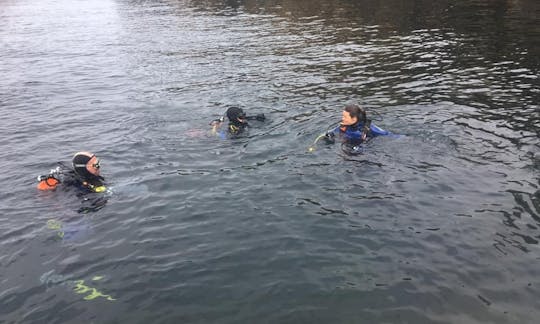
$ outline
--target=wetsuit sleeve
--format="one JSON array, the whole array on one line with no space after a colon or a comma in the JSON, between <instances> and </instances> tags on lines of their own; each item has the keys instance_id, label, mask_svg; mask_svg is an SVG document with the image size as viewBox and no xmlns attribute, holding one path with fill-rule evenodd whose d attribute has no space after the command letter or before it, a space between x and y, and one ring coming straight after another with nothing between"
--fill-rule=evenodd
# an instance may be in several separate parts
<instances>
[{"instance_id":1,"label":"wetsuit sleeve","mask_svg":"<svg viewBox=\"0 0 540 324\"><path fill-rule=\"evenodd\" d=\"M337 127L331 130L327 131L326 135L327 134L331 134L338 135L340 132L340 128L338 125Z\"/></svg>"},{"instance_id":2,"label":"wetsuit sleeve","mask_svg":"<svg viewBox=\"0 0 540 324\"><path fill-rule=\"evenodd\" d=\"M389 135L393 134L392 133L377 126L373 123L371 123L370 127L370 131L373 136Z\"/></svg>"}]
</instances>

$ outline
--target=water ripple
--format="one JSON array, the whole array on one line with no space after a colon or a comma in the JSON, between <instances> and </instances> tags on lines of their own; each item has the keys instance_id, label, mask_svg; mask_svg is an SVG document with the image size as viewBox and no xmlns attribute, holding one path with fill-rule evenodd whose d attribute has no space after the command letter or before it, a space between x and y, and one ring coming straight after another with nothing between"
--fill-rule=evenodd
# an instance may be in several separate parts
<instances>
[{"instance_id":1,"label":"water ripple","mask_svg":"<svg viewBox=\"0 0 540 324\"><path fill-rule=\"evenodd\" d=\"M402 2L352 1L282 1L270 4L250 1L150 1L128 0L67 3L63 0L53 0L37 3L8 1L1 4L0 103L0 159L6 185L1 193L0 258L1 317L7 322L50 323L75 322L213 322L324 323L333 322L490 323L533 323L538 316L537 260L540 223L538 44L537 2L525 0L502 4L479 1ZM105 206L92 212L80 214L81 199L65 191L35 192L35 178L82 149L98 153L110 189ZM366 144L362 154L349 156L337 145L317 144L314 152L307 151L317 136L337 123L344 104L358 100L376 124L401 136L397 138L379 137ZM241 106L251 115L265 112L267 121L253 124L247 137L219 141L209 133L208 124L231 106ZM114 297L85 300L73 287L82 280L87 290Z\"/></svg>"}]
</instances>

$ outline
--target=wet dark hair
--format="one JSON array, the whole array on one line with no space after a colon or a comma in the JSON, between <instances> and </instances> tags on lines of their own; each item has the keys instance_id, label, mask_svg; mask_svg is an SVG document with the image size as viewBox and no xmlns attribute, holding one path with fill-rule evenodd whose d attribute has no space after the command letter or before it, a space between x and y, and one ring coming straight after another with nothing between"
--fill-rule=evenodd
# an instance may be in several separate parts
<instances>
[{"instance_id":1,"label":"wet dark hair","mask_svg":"<svg viewBox=\"0 0 540 324\"><path fill-rule=\"evenodd\" d=\"M356 117L359 123L360 122L365 123L367 120L367 118L365 110L360 107L359 105L355 104L350 104L346 106L345 106L344 110L348 112L352 118Z\"/></svg>"}]
</instances>

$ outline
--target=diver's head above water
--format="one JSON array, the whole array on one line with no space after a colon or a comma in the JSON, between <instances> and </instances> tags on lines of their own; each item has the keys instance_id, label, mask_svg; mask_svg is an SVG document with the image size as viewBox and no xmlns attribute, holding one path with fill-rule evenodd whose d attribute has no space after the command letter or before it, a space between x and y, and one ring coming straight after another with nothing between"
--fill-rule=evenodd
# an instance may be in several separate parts
<instances>
[{"instance_id":1,"label":"diver's head above water","mask_svg":"<svg viewBox=\"0 0 540 324\"><path fill-rule=\"evenodd\" d=\"M72 160L73 168L75 173L84 180L88 180L101 179L100 174L100 162L98 158L93 154L89 152L79 152L74 155Z\"/></svg>"},{"instance_id":2,"label":"diver's head above water","mask_svg":"<svg viewBox=\"0 0 540 324\"><path fill-rule=\"evenodd\" d=\"M104 178L100 174L100 161L94 154L87 152L78 152L73 155L72 164L73 169L70 168L63 163L59 162L57 168L50 171L48 175L42 175L38 176L38 182L37 189L42 190L52 190L56 189L57 185L61 183L65 186L74 186L88 189L93 192L103 192L107 190L104 184Z\"/></svg>"},{"instance_id":3,"label":"diver's head above water","mask_svg":"<svg viewBox=\"0 0 540 324\"><path fill-rule=\"evenodd\" d=\"M359 106L355 104L350 104L345 107L342 113L342 117L341 126L354 126L358 124L360 122L365 123L366 119L367 120L366 116L366 112Z\"/></svg>"},{"instance_id":4,"label":"diver's head above water","mask_svg":"<svg viewBox=\"0 0 540 324\"><path fill-rule=\"evenodd\" d=\"M230 107L226 112L227 118L229 119L229 123L239 127L243 127L247 125L247 118L245 113L241 108L235 107Z\"/></svg>"}]
</instances>

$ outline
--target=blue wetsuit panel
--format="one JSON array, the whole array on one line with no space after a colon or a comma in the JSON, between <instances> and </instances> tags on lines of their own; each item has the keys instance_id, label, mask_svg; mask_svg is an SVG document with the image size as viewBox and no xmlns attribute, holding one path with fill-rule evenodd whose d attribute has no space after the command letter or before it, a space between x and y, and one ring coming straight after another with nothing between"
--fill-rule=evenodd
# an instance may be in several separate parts
<instances>
[{"instance_id":1,"label":"blue wetsuit panel","mask_svg":"<svg viewBox=\"0 0 540 324\"><path fill-rule=\"evenodd\" d=\"M348 140L360 140L362 136L362 132L363 124L361 123L354 127L349 127L343 132L339 126L330 132L336 134L341 134ZM368 135L370 137L392 135L392 133L377 126L372 122L370 126L370 131Z\"/></svg>"},{"instance_id":2,"label":"blue wetsuit panel","mask_svg":"<svg viewBox=\"0 0 540 324\"><path fill-rule=\"evenodd\" d=\"M391 135L391 132L390 132L379 127L372 123L371 122L370 129L370 133L374 135L375 136L387 135Z\"/></svg>"}]
</instances>

